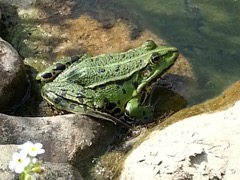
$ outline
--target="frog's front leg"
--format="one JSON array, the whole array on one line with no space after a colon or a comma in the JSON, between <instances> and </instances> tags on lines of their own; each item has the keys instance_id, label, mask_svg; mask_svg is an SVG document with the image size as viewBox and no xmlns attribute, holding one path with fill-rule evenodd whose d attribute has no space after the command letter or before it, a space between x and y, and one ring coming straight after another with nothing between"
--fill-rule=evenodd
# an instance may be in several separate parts
<instances>
[{"instance_id":1,"label":"frog's front leg","mask_svg":"<svg viewBox=\"0 0 240 180\"><path fill-rule=\"evenodd\" d=\"M132 120L137 120L136 124L137 123L142 124L147 123L153 120L154 111L154 107L153 105L149 105L143 104L139 101L141 101L141 97L137 96L137 97L132 98L127 104L125 108L125 115L131 119Z\"/></svg>"}]
</instances>

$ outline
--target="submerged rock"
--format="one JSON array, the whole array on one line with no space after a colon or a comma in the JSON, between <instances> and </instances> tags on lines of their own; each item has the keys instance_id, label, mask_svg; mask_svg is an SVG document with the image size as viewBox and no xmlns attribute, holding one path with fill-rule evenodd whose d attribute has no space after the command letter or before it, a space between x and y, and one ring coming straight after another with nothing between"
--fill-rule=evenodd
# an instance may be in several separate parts
<instances>
[{"instance_id":1,"label":"submerged rock","mask_svg":"<svg viewBox=\"0 0 240 180\"><path fill-rule=\"evenodd\" d=\"M240 176L240 169L238 165L240 159L238 154L240 145L240 136L239 132L240 122L239 112L240 106L240 101L237 101L233 106L223 110L224 107L229 106L226 102L227 101L231 104L234 96L235 101L240 99L240 91L239 93L240 81L237 84L217 99L201 105L197 105L195 109L204 109L205 111L217 106L217 109L222 109L221 111L209 113L205 113L187 118L174 124L169 126L162 130L156 129L135 149L128 155L124 163L122 172L120 178L121 180L128 179L139 179L171 179L175 180L186 179L238 179ZM194 110L194 107L184 110L188 117ZM180 112L172 116L181 117Z\"/></svg>"}]
</instances>

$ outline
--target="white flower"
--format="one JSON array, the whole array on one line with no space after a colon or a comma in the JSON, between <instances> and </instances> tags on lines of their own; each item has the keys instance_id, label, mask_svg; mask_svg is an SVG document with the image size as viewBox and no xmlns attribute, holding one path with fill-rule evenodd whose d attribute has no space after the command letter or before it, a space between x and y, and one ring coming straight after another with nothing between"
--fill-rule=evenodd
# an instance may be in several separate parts
<instances>
[{"instance_id":1,"label":"white flower","mask_svg":"<svg viewBox=\"0 0 240 180\"><path fill-rule=\"evenodd\" d=\"M9 167L11 170L16 172L17 173L21 173L23 172L25 167L29 165L30 161L30 159L31 158L27 157L27 153L24 151L19 152L21 153L15 152L12 157L12 161L10 161L9 166Z\"/></svg>"},{"instance_id":2,"label":"white flower","mask_svg":"<svg viewBox=\"0 0 240 180\"><path fill-rule=\"evenodd\" d=\"M38 160L37 158L33 158L32 161L33 164L35 164L39 161Z\"/></svg>"},{"instance_id":3,"label":"white flower","mask_svg":"<svg viewBox=\"0 0 240 180\"><path fill-rule=\"evenodd\" d=\"M27 142L21 145L19 145L19 149L23 149L22 150L27 152L28 154L29 155L33 157L38 156L36 155L41 154L45 152L45 150L41 148L44 146L40 143L35 143L35 144L30 141L27 141Z\"/></svg>"}]
</instances>

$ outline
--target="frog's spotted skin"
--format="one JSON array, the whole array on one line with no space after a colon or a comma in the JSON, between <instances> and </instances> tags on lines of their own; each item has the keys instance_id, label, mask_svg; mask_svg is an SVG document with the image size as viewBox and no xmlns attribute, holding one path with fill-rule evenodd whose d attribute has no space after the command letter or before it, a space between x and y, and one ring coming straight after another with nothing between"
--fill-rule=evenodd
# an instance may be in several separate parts
<instances>
[{"instance_id":1,"label":"frog's spotted skin","mask_svg":"<svg viewBox=\"0 0 240 180\"><path fill-rule=\"evenodd\" d=\"M93 88L107 83L116 81L121 80L125 80L132 76L135 73L143 69L151 64L151 57L157 57L166 56L172 51L176 51L176 48L172 48L163 46L159 47L152 41L148 41L138 48L129 50L129 51L122 53L109 54L105 54L94 57L84 59L81 63L75 65L65 71L57 77L57 81L72 81L87 87ZM165 64L163 64L162 68L158 70L164 69Z\"/></svg>"},{"instance_id":2,"label":"frog's spotted skin","mask_svg":"<svg viewBox=\"0 0 240 180\"><path fill-rule=\"evenodd\" d=\"M45 84L42 88L42 95L49 103L62 110L83 114L116 122L122 122L115 118L125 114L131 119L144 123L152 118L153 107L149 104L150 98L145 98L148 97L154 82L172 65L173 65L178 56L178 52L176 48L156 45L153 41L148 41L139 47L123 53L118 53L106 54L93 57L85 56L79 59L61 73L51 82ZM45 77L43 72L41 78ZM57 69L55 65L52 69Z\"/></svg>"},{"instance_id":3,"label":"frog's spotted skin","mask_svg":"<svg viewBox=\"0 0 240 180\"><path fill-rule=\"evenodd\" d=\"M60 82L62 83L54 83L50 86L46 86L46 85L43 86L42 95L50 104L55 106L56 108L70 112L88 115L93 117L111 121L125 126L129 126L128 124L119 120L119 119L104 112L98 111L98 108L103 108L104 104L100 101L104 100L104 97L98 97L94 96L96 95L94 90L87 90L87 91L80 85L75 84L71 84L64 82ZM48 100L51 99L51 101ZM71 99L70 101L68 100Z\"/></svg>"}]
</instances>

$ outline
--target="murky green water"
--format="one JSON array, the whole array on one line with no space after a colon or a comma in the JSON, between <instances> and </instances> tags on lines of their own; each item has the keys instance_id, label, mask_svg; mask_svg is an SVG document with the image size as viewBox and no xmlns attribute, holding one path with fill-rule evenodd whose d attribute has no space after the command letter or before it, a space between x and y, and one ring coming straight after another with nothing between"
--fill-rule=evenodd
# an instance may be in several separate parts
<instances>
[{"instance_id":1,"label":"murky green water","mask_svg":"<svg viewBox=\"0 0 240 180\"><path fill-rule=\"evenodd\" d=\"M139 23L152 31L172 45L178 48L184 56L186 56L192 65L198 83L197 90L195 97L188 100L189 104L194 104L215 96L219 94L230 85L240 79L240 15L240 0L180 0L151 0L147 1L143 0L124 0L124 5L126 5L135 13L138 18Z\"/></svg>"}]
</instances>

